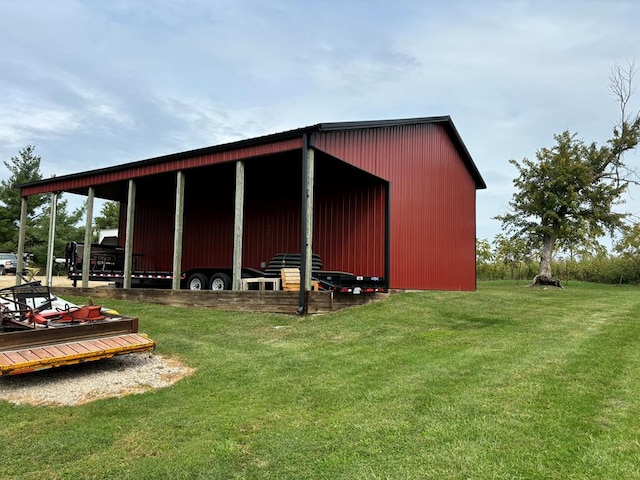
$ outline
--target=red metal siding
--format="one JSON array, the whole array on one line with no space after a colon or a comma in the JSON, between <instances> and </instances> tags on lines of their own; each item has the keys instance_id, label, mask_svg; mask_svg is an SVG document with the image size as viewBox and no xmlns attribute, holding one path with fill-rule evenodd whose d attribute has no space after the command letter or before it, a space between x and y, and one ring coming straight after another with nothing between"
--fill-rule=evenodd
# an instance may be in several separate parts
<instances>
[{"instance_id":1,"label":"red metal siding","mask_svg":"<svg viewBox=\"0 0 640 480\"><path fill-rule=\"evenodd\" d=\"M351 130L321 133L316 136L315 145L319 149L389 181L391 185L391 266L390 279L392 288L469 290L475 290L475 183L442 126L435 124L418 124L375 129Z\"/></svg>"},{"instance_id":2,"label":"red metal siding","mask_svg":"<svg viewBox=\"0 0 640 480\"><path fill-rule=\"evenodd\" d=\"M321 256L325 269L347 271L365 275L384 276L384 227L385 187L383 182L319 152L316 162L315 214L314 219L314 252ZM301 155L300 151L245 161L246 176L243 249L243 266L258 269L278 252L300 252ZM235 170L233 163L186 171L185 190L185 208L182 268L186 270L197 267L230 267L232 262ZM141 268L153 270L171 270L172 265L175 177L174 173L138 179L134 240L134 251L141 254L138 264Z\"/></svg>"},{"instance_id":3,"label":"red metal siding","mask_svg":"<svg viewBox=\"0 0 640 480\"><path fill-rule=\"evenodd\" d=\"M300 252L300 152L280 154L277 158L263 157L247 161L245 165L246 174L243 253L243 266L257 268L278 252ZM235 190L235 163L226 163L212 166L185 171L185 200L182 267L183 271L198 267L213 267L230 268L232 264ZM138 180L134 240L134 252L143 254L140 258L140 264L144 269L161 270L172 270L175 196L175 173L169 175L146 177ZM273 168L274 163L278 165L278 169Z\"/></svg>"},{"instance_id":4,"label":"red metal siding","mask_svg":"<svg viewBox=\"0 0 640 480\"><path fill-rule=\"evenodd\" d=\"M345 271L368 276L384 276L384 234L386 195L386 183L365 173L319 152L316 154L313 250L321 256L326 270Z\"/></svg>"},{"instance_id":5,"label":"red metal siding","mask_svg":"<svg viewBox=\"0 0 640 480\"><path fill-rule=\"evenodd\" d=\"M163 173L207 166L282 152L302 148L302 137L218 152L173 160L169 160L159 163L136 165L132 164L131 168L76 178L61 179L50 183L28 187L23 187L21 192L23 196L56 191L71 191L84 188Z\"/></svg>"},{"instance_id":6,"label":"red metal siding","mask_svg":"<svg viewBox=\"0 0 640 480\"><path fill-rule=\"evenodd\" d=\"M136 254L134 268L145 270L171 270L172 266L174 220L175 202L175 174L166 174L141 179L136 182L136 203L135 207L133 249ZM127 205L125 200L120 207L121 218L120 223L120 243L124 245Z\"/></svg>"},{"instance_id":7,"label":"red metal siding","mask_svg":"<svg viewBox=\"0 0 640 480\"><path fill-rule=\"evenodd\" d=\"M233 240L233 206L234 170L232 163L185 172L185 206L183 232L183 247L182 267L185 271L196 266L229 267L231 263ZM173 244L175 213L175 173L140 178L136 183L136 202L134 228L134 252L140 255L137 260L137 267L144 270L171 271L173 260ZM121 218L120 233L123 244L126 207L126 201L120 211L125 213Z\"/></svg>"},{"instance_id":8,"label":"red metal siding","mask_svg":"<svg viewBox=\"0 0 640 480\"><path fill-rule=\"evenodd\" d=\"M266 162L259 160L250 160L245 163L245 200L243 250L243 264L248 267L259 268L262 262L267 262L277 253L300 252L301 212L301 152L296 151L273 158Z\"/></svg>"},{"instance_id":9,"label":"red metal siding","mask_svg":"<svg viewBox=\"0 0 640 480\"><path fill-rule=\"evenodd\" d=\"M364 275L384 275L386 190L389 184L391 193L390 232L391 288L475 290L475 182L443 126L435 123L318 132L314 134L315 161L314 252L320 254L326 270L342 270ZM137 191L134 250L141 254L139 268L171 271L174 222L175 171L184 169L186 177L185 209L182 265L184 270L200 266L230 267L232 262L235 173L234 159L246 159L246 192L242 266L258 268L277 252L300 252L301 138L270 144L167 161L161 164L141 165L108 174L61 180L55 189L72 190L90 186L98 186L123 201L122 218L126 209L126 179L137 178ZM25 190L22 195L51 191L51 183Z\"/></svg>"},{"instance_id":10,"label":"red metal siding","mask_svg":"<svg viewBox=\"0 0 640 480\"><path fill-rule=\"evenodd\" d=\"M313 251L320 255L325 269L355 272L365 275L384 275L384 209L385 205L384 188L380 180L320 153L316 156L315 169L315 187ZM254 160L246 162L246 193L244 223L243 254L243 266L258 268L278 252L299 252L301 237L301 151L274 158L272 162L258 162Z\"/></svg>"}]
</instances>

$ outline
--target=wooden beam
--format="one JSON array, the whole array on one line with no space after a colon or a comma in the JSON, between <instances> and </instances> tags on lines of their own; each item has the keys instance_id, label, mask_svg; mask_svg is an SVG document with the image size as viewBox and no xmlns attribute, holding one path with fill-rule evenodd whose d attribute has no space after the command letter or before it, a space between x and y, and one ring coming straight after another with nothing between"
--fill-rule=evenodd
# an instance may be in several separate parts
<instances>
[{"instance_id":1,"label":"wooden beam","mask_svg":"<svg viewBox=\"0 0 640 480\"><path fill-rule=\"evenodd\" d=\"M127 213L126 218L125 249L124 269L123 288L126 289L131 289L131 283L133 251L134 221L135 211L136 185L134 179L130 179L128 183Z\"/></svg>"},{"instance_id":2,"label":"wooden beam","mask_svg":"<svg viewBox=\"0 0 640 480\"><path fill-rule=\"evenodd\" d=\"M242 280L241 275L242 263L244 208L245 174L244 161L236 161L235 193L234 226L233 258L232 285L232 290L242 290Z\"/></svg>"},{"instance_id":3,"label":"wooden beam","mask_svg":"<svg viewBox=\"0 0 640 480\"><path fill-rule=\"evenodd\" d=\"M185 182L185 176L183 171L178 171L176 175L176 192L175 211L174 234L173 263L173 271L172 290L180 290L180 285L182 250L183 231L184 223L184 204Z\"/></svg>"},{"instance_id":4,"label":"wooden beam","mask_svg":"<svg viewBox=\"0 0 640 480\"><path fill-rule=\"evenodd\" d=\"M300 262L300 287L297 314L303 315L308 313L308 293L311 289L312 257L313 215L314 166L314 152L310 145L314 140L309 138L305 132L302 139L302 177L301 181L302 185L301 212L301 239Z\"/></svg>"},{"instance_id":5,"label":"wooden beam","mask_svg":"<svg viewBox=\"0 0 640 480\"><path fill-rule=\"evenodd\" d=\"M57 211L57 201L58 193L54 191L51 195L50 220L48 242L48 248L46 270L46 285L51 286L52 282L54 258L55 235Z\"/></svg>"},{"instance_id":6,"label":"wooden beam","mask_svg":"<svg viewBox=\"0 0 640 480\"><path fill-rule=\"evenodd\" d=\"M313 194L315 153L312 148L307 148L306 161L306 187L303 193L303 203L305 210L303 215L304 221L304 234L303 238L304 250L303 256L304 260L304 276L300 279L304 287L304 291L307 292L311 290L311 283L313 244Z\"/></svg>"},{"instance_id":7,"label":"wooden beam","mask_svg":"<svg viewBox=\"0 0 640 480\"><path fill-rule=\"evenodd\" d=\"M19 228L18 249L17 258L18 256L18 261L15 279L15 285L20 285L22 278L21 273L24 268L24 251L26 236L27 211L28 203L28 197L22 197L21 206L20 223Z\"/></svg>"},{"instance_id":8,"label":"wooden beam","mask_svg":"<svg viewBox=\"0 0 640 480\"><path fill-rule=\"evenodd\" d=\"M89 282L89 276L91 256L91 248L93 228L93 215L95 191L94 187L89 187L88 192L87 199L84 243L83 252L82 275L82 287L87 289Z\"/></svg>"}]
</instances>

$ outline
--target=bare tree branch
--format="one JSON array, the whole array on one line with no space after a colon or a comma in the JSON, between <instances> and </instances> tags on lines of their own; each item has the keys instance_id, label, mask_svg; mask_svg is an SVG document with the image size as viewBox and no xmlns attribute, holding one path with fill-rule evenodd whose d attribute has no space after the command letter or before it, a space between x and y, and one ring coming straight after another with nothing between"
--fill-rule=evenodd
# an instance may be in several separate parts
<instances>
[{"instance_id":1,"label":"bare tree branch","mask_svg":"<svg viewBox=\"0 0 640 480\"><path fill-rule=\"evenodd\" d=\"M615 126L620 127L626 124L633 123L635 119L627 113L629 101L635 92L635 88L633 82L635 76L639 69L635 65L635 59L627 60L627 67L623 68L616 62L609 77L609 90L620 106L620 122ZM635 118L638 118L638 113L636 113Z\"/></svg>"}]
</instances>

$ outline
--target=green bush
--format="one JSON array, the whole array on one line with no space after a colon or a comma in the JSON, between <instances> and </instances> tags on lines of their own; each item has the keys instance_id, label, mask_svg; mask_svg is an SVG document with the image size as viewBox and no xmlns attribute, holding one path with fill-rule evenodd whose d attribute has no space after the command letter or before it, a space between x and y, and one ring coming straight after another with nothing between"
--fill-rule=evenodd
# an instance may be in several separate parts
<instances>
[{"instance_id":1,"label":"green bush","mask_svg":"<svg viewBox=\"0 0 640 480\"><path fill-rule=\"evenodd\" d=\"M640 259L626 256L612 257L598 257L580 260L562 260L554 262L552 268L554 275L564 281L581 281L608 284L628 284L635 285L640 284ZM534 262L525 262L515 265L506 265L501 263L493 262L479 265L477 271L478 280L532 280L538 272L538 264Z\"/></svg>"}]
</instances>

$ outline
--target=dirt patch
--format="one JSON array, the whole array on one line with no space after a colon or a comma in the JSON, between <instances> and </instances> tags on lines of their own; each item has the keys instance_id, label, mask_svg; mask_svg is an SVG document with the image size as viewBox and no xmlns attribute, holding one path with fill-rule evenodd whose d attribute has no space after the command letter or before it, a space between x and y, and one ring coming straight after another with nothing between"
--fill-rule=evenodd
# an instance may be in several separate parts
<instances>
[{"instance_id":1,"label":"dirt patch","mask_svg":"<svg viewBox=\"0 0 640 480\"><path fill-rule=\"evenodd\" d=\"M65 276L53 276L52 281L50 286L55 287L73 287L73 282ZM15 285L16 280L15 275L8 275L0 276L0 288L10 287ZM108 286L109 282L101 282L89 281L89 287L101 287ZM32 281L39 281L44 285L46 284L46 276L35 276ZM78 286L81 286L81 282L78 282ZM23 280L23 282L30 281L32 280Z\"/></svg>"},{"instance_id":2,"label":"dirt patch","mask_svg":"<svg viewBox=\"0 0 640 480\"><path fill-rule=\"evenodd\" d=\"M56 368L17 376L0 377L0 401L4 400L18 405L25 404L47 406L69 406L78 405L101 399L142 393L155 389L167 387L192 374L194 370L178 361L150 353L121 355L108 359L60 368Z\"/></svg>"}]
</instances>

